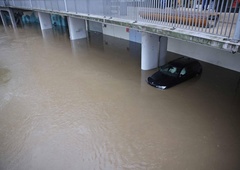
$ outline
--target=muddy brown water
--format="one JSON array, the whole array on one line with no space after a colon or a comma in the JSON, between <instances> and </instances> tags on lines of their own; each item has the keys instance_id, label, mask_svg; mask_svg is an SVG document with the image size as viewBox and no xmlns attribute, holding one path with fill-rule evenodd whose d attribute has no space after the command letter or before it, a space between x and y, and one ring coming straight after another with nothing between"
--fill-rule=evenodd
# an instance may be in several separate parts
<instances>
[{"instance_id":1,"label":"muddy brown water","mask_svg":"<svg viewBox=\"0 0 240 170\"><path fill-rule=\"evenodd\" d=\"M193 79L185 83L164 91L158 90L146 84L145 79L157 70L145 71L140 70L140 45L94 33L90 34L89 39L70 41L67 34L61 29L46 31L42 34L38 27L28 27L14 31L11 29L5 30L0 25L0 170L102 170L147 170L235 170L240 169L240 100L239 73L205 63L202 63L204 71L201 77ZM176 54L168 53L168 60L178 57Z\"/></svg>"}]
</instances>

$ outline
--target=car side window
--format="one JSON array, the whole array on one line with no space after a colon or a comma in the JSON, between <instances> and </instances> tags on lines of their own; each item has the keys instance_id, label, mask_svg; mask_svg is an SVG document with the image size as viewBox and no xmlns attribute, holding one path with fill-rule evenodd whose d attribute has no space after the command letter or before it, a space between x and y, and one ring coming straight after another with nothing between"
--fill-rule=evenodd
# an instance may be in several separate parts
<instances>
[{"instance_id":1,"label":"car side window","mask_svg":"<svg viewBox=\"0 0 240 170\"><path fill-rule=\"evenodd\" d=\"M182 76L186 75L186 68L183 68L180 73L180 76Z\"/></svg>"},{"instance_id":2,"label":"car side window","mask_svg":"<svg viewBox=\"0 0 240 170\"><path fill-rule=\"evenodd\" d=\"M169 70L170 73L174 74L177 70L177 68L175 67L171 67Z\"/></svg>"}]
</instances>

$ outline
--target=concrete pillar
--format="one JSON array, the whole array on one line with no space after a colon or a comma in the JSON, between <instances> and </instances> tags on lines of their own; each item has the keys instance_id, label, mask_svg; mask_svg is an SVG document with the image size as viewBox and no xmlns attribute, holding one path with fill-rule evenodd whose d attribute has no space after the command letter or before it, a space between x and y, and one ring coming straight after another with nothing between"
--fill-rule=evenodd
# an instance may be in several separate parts
<instances>
[{"instance_id":1,"label":"concrete pillar","mask_svg":"<svg viewBox=\"0 0 240 170\"><path fill-rule=\"evenodd\" d=\"M70 36L71 41L72 40L85 38L87 37L86 24L85 20L71 17L68 17L68 24Z\"/></svg>"},{"instance_id":2,"label":"concrete pillar","mask_svg":"<svg viewBox=\"0 0 240 170\"><path fill-rule=\"evenodd\" d=\"M2 11L0 9L0 16L2 20L3 26L6 27L7 27L6 19L5 18Z\"/></svg>"},{"instance_id":3,"label":"concrete pillar","mask_svg":"<svg viewBox=\"0 0 240 170\"><path fill-rule=\"evenodd\" d=\"M158 67L158 63L159 61L158 57L159 53L159 36L157 35L152 34L144 32L142 32L142 39L141 56L141 69L144 70L149 70Z\"/></svg>"},{"instance_id":4,"label":"concrete pillar","mask_svg":"<svg viewBox=\"0 0 240 170\"><path fill-rule=\"evenodd\" d=\"M166 62L167 49L168 41L168 37L164 37L162 36L160 37L159 38L160 44L158 45L160 45L159 49L160 47L159 54L159 61L158 65L161 66L165 64Z\"/></svg>"},{"instance_id":5,"label":"concrete pillar","mask_svg":"<svg viewBox=\"0 0 240 170\"><path fill-rule=\"evenodd\" d=\"M14 28L18 27L16 25L16 23L13 11L14 10L10 9L8 11L10 19L11 19L12 27Z\"/></svg>"},{"instance_id":6,"label":"concrete pillar","mask_svg":"<svg viewBox=\"0 0 240 170\"><path fill-rule=\"evenodd\" d=\"M41 30L50 29L52 28L51 15L51 14L39 12L38 14L41 28Z\"/></svg>"}]
</instances>

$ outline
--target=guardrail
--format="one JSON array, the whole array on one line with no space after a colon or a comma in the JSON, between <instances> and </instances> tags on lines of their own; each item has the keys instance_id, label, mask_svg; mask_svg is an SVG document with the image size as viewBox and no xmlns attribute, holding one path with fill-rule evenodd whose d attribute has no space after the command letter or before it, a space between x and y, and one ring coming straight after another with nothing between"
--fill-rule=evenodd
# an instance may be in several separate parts
<instances>
[{"instance_id":1,"label":"guardrail","mask_svg":"<svg viewBox=\"0 0 240 170\"><path fill-rule=\"evenodd\" d=\"M18 8L30 9L32 10L36 9L60 12L66 12L78 14L97 15L105 17L109 17L127 20L144 23L148 23L164 25L174 28L178 28L195 31L201 33L213 34L219 36L238 42L240 39L240 16L239 12L240 0L0 0L0 6L6 6Z\"/></svg>"}]
</instances>

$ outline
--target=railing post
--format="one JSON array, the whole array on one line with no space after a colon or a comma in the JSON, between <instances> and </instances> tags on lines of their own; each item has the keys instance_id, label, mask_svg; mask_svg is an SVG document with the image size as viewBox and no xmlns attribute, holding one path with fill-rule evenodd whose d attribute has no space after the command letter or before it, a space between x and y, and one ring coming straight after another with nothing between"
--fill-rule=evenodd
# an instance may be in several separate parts
<instances>
[{"instance_id":1,"label":"railing post","mask_svg":"<svg viewBox=\"0 0 240 170\"><path fill-rule=\"evenodd\" d=\"M77 12L77 7L76 0L74 0L75 10L76 14Z\"/></svg>"},{"instance_id":2,"label":"railing post","mask_svg":"<svg viewBox=\"0 0 240 170\"><path fill-rule=\"evenodd\" d=\"M30 4L31 10L33 8L32 4L32 0L30 0Z\"/></svg>"},{"instance_id":3,"label":"railing post","mask_svg":"<svg viewBox=\"0 0 240 170\"><path fill-rule=\"evenodd\" d=\"M58 12L59 11L60 11L58 0L57 1Z\"/></svg>"},{"instance_id":4,"label":"railing post","mask_svg":"<svg viewBox=\"0 0 240 170\"><path fill-rule=\"evenodd\" d=\"M66 0L64 0L65 10L67 13L68 11L67 4Z\"/></svg>"},{"instance_id":5,"label":"railing post","mask_svg":"<svg viewBox=\"0 0 240 170\"><path fill-rule=\"evenodd\" d=\"M238 17L236 24L234 35L231 41L233 42L237 42L236 43L240 41L240 30L239 32L240 28L240 12L239 10Z\"/></svg>"},{"instance_id":6,"label":"railing post","mask_svg":"<svg viewBox=\"0 0 240 170\"><path fill-rule=\"evenodd\" d=\"M52 12L53 10L52 0L50 0L51 6Z\"/></svg>"}]
</instances>

